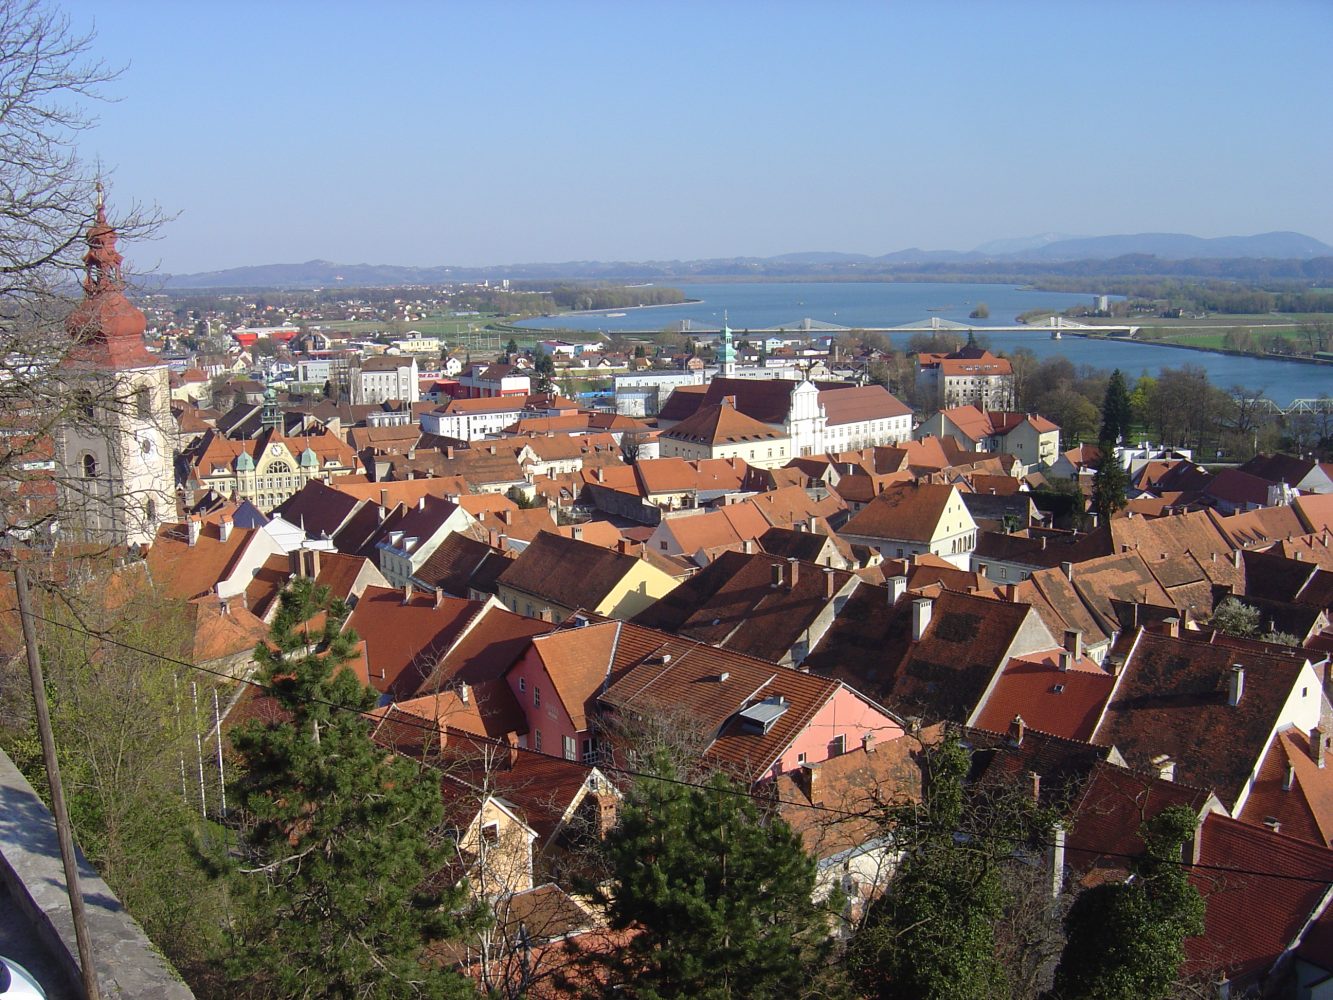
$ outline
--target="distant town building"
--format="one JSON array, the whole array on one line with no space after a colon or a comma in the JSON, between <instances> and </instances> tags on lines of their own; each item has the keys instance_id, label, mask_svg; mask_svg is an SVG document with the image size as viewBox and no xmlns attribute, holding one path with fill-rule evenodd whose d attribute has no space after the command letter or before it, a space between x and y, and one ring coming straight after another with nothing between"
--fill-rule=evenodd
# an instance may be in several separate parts
<instances>
[{"instance_id":1,"label":"distant town building","mask_svg":"<svg viewBox=\"0 0 1333 1000\"><path fill-rule=\"evenodd\" d=\"M932 401L935 408L946 409L973 404L983 410L1013 410L1015 398L1013 369L1010 362L974 345L970 345L949 354L919 354L917 383L924 396Z\"/></svg>"},{"instance_id":2,"label":"distant town building","mask_svg":"<svg viewBox=\"0 0 1333 1000\"><path fill-rule=\"evenodd\" d=\"M355 405L374 404L394 400L416 401L418 394L418 364L414 355L362 358L355 362L351 374L351 402Z\"/></svg>"},{"instance_id":3,"label":"distant town building","mask_svg":"<svg viewBox=\"0 0 1333 1000\"><path fill-rule=\"evenodd\" d=\"M188 470L188 484L197 491L213 491L222 496L238 500L248 500L267 513L297 492L309 481L317 479L325 482L358 471L360 466L351 447L332 433L286 438L274 428L250 440L232 440L210 430L185 457Z\"/></svg>"},{"instance_id":4,"label":"distant town building","mask_svg":"<svg viewBox=\"0 0 1333 1000\"><path fill-rule=\"evenodd\" d=\"M508 364L486 364L478 363L470 366L458 375L461 398L470 399L504 397L526 397L532 390L530 377L520 372L515 366Z\"/></svg>"},{"instance_id":5,"label":"distant town building","mask_svg":"<svg viewBox=\"0 0 1333 1000\"><path fill-rule=\"evenodd\" d=\"M659 426L669 430L706 406L718 406L729 396L737 412L781 431L790 442L790 456L797 457L902 443L911 438L912 410L879 385L859 386L848 383L815 383L808 380L716 377L701 391L688 386L674 393L659 414Z\"/></svg>"}]
</instances>

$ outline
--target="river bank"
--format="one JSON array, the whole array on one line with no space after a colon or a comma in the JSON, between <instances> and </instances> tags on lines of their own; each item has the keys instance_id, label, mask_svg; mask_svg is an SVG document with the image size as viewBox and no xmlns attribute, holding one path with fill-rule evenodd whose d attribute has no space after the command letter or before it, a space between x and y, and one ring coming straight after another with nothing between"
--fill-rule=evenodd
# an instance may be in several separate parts
<instances>
[{"instance_id":1,"label":"river bank","mask_svg":"<svg viewBox=\"0 0 1333 1000\"><path fill-rule=\"evenodd\" d=\"M1139 345L1171 349L1193 351L1217 355L1258 360L1290 362L1318 366L1333 367L1333 362L1311 357L1240 351L1221 347L1212 347L1160 340L1134 338L1132 342ZM1121 338L1081 332L1063 331L1063 337L1076 337L1094 341L1113 342L1127 342L1129 338Z\"/></svg>"}]
</instances>

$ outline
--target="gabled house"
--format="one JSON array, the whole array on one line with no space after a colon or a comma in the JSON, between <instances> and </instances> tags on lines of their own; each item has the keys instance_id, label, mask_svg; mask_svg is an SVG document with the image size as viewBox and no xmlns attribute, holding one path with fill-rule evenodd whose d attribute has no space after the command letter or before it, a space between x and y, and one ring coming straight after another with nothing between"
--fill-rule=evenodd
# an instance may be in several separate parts
<instances>
[{"instance_id":1,"label":"gabled house","mask_svg":"<svg viewBox=\"0 0 1333 1000\"><path fill-rule=\"evenodd\" d=\"M987 692L996 674L1011 660L1054 649L1058 644L1032 607L946 590L931 598L906 595L905 579L896 577L885 587L859 584L802 666L809 671L844 679L902 716L918 716L928 723L946 720L961 723L970 717Z\"/></svg>"},{"instance_id":2,"label":"gabled house","mask_svg":"<svg viewBox=\"0 0 1333 1000\"><path fill-rule=\"evenodd\" d=\"M848 572L777 556L727 552L633 619L636 623L788 666L799 666L831 624L859 580Z\"/></svg>"},{"instance_id":3,"label":"gabled house","mask_svg":"<svg viewBox=\"0 0 1333 1000\"><path fill-rule=\"evenodd\" d=\"M622 623L606 685L597 702L610 733L633 731L633 720L642 719L676 730L684 743L696 748L705 763L729 772L746 783L759 782L842 754L866 741L889 742L902 736L904 726L882 706L841 682L637 626ZM623 744L612 750L633 767L635 748Z\"/></svg>"},{"instance_id":4,"label":"gabled house","mask_svg":"<svg viewBox=\"0 0 1333 1000\"><path fill-rule=\"evenodd\" d=\"M483 604L414 590L409 586L399 589L367 588L345 622L344 630L355 632L362 644L364 662L369 685L396 702L412 696L433 673L440 658L468 630L483 608Z\"/></svg>"},{"instance_id":5,"label":"gabled house","mask_svg":"<svg viewBox=\"0 0 1333 1000\"><path fill-rule=\"evenodd\" d=\"M545 616L559 624L581 609L614 618L629 618L674 589L678 582L663 570L645 560L582 541L542 531L497 579L497 596L510 610L534 617Z\"/></svg>"},{"instance_id":6,"label":"gabled house","mask_svg":"<svg viewBox=\"0 0 1333 1000\"><path fill-rule=\"evenodd\" d=\"M1290 726L1306 733L1319 726L1325 701L1319 676L1303 652L1257 643L1236 643L1222 637L1196 638L1136 630L1121 637L1113 656L1122 661L1111 698L1094 732L1093 742L1116 747L1131 767L1149 767L1169 759L1178 778L1186 783L1213 789L1230 814L1239 816L1256 785L1260 769L1275 732Z\"/></svg>"},{"instance_id":7,"label":"gabled house","mask_svg":"<svg viewBox=\"0 0 1333 1000\"><path fill-rule=\"evenodd\" d=\"M464 531L478 522L459 505L453 501L424 496L413 507L397 507L387 514L372 540L378 566L392 586L403 586L410 580L444 539L452 534Z\"/></svg>"},{"instance_id":8,"label":"gabled house","mask_svg":"<svg viewBox=\"0 0 1333 1000\"><path fill-rule=\"evenodd\" d=\"M968 512L957 488L950 485L913 483L906 485L897 485L884 489L846 523L839 533L846 541L876 548L885 559L927 553L944 558L963 570L968 568L970 555L976 544L976 523Z\"/></svg>"}]
</instances>

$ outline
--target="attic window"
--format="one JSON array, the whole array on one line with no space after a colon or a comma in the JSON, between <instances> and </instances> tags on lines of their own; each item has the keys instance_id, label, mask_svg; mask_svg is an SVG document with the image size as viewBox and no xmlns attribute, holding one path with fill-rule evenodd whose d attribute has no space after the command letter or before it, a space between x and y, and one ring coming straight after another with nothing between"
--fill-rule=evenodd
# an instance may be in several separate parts
<instances>
[{"instance_id":1,"label":"attic window","mask_svg":"<svg viewBox=\"0 0 1333 1000\"><path fill-rule=\"evenodd\" d=\"M1061 684L1055 684L1052 689L1052 693L1058 694L1063 693L1065 689L1065 685Z\"/></svg>"},{"instance_id":2,"label":"attic window","mask_svg":"<svg viewBox=\"0 0 1333 1000\"><path fill-rule=\"evenodd\" d=\"M765 699L743 709L738 713L745 731L765 734L769 733L778 720L785 714L790 705L782 696Z\"/></svg>"}]
</instances>

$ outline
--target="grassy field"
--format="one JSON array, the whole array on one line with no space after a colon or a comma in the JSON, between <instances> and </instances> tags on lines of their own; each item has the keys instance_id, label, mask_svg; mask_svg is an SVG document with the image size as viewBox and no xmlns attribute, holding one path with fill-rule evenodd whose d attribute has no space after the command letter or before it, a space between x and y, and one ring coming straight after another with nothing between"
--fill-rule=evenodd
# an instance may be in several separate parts
<instances>
[{"instance_id":1,"label":"grassy field","mask_svg":"<svg viewBox=\"0 0 1333 1000\"><path fill-rule=\"evenodd\" d=\"M413 322L360 320L322 321L317 325L338 332L362 336L384 334L393 339L405 338L409 331L415 331L426 337L435 337L444 340L451 348L464 347L477 352L501 351L512 337L521 349L531 348L544 335L513 328L508 325L527 317L514 315L479 314L472 316L457 317L443 315L429 316ZM589 339L596 335L583 335Z\"/></svg>"}]
</instances>

